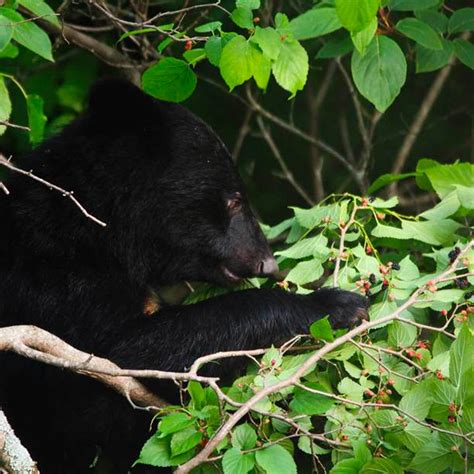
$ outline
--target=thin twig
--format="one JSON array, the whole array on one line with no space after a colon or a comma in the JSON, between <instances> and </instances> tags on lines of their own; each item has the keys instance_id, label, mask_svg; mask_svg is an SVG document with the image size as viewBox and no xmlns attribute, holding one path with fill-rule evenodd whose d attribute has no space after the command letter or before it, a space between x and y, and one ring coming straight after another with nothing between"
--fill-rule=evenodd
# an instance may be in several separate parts
<instances>
[{"instance_id":1,"label":"thin twig","mask_svg":"<svg viewBox=\"0 0 474 474\"><path fill-rule=\"evenodd\" d=\"M75 205L81 212L86 217L102 227L106 227L108 225L106 223L100 220L88 212L85 208L74 196L72 191L68 191L37 176L31 171L27 171L20 168L12 164L10 160L12 158L7 159L2 155L0 155L0 165L5 167L17 173L27 176L32 179L42 184L51 190L54 190L60 193L65 197L71 200Z\"/></svg>"}]
</instances>

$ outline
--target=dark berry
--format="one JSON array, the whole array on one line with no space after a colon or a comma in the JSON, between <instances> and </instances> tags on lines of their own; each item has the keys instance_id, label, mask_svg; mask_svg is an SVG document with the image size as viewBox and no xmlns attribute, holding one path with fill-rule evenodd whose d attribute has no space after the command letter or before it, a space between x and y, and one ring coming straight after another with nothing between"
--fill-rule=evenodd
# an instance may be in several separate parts
<instances>
[{"instance_id":1,"label":"dark berry","mask_svg":"<svg viewBox=\"0 0 474 474\"><path fill-rule=\"evenodd\" d=\"M466 289L469 285L469 283L466 277L461 277L463 278L458 278L454 280L456 286L461 289Z\"/></svg>"},{"instance_id":2,"label":"dark berry","mask_svg":"<svg viewBox=\"0 0 474 474\"><path fill-rule=\"evenodd\" d=\"M464 299L467 300L471 299L474 295L474 292L470 291L471 292L466 292L464 295Z\"/></svg>"},{"instance_id":3,"label":"dark berry","mask_svg":"<svg viewBox=\"0 0 474 474\"><path fill-rule=\"evenodd\" d=\"M400 270L400 265L397 263L393 263L392 266L392 270L396 270L396 271Z\"/></svg>"},{"instance_id":4,"label":"dark berry","mask_svg":"<svg viewBox=\"0 0 474 474\"><path fill-rule=\"evenodd\" d=\"M369 281L373 286L376 282L376 278L375 274L370 274L369 277Z\"/></svg>"},{"instance_id":5,"label":"dark berry","mask_svg":"<svg viewBox=\"0 0 474 474\"><path fill-rule=\"evenodd\" d=\"M456 247L448 253L448 258L449 256L450 263L453 263L456 258L457 258L461 251L459 247Z\"/></svg>"},{"instance_id":6,"label":"dark berry","mask_svg":"<svg viewBox=\"0 0 474 474\"><path fill-rule=\"evenodd\" d=\"M368 200L370 203L374 202L376 198L374 196L370 195L369 197L368 195Z\"/></svg>"}]
</instances>

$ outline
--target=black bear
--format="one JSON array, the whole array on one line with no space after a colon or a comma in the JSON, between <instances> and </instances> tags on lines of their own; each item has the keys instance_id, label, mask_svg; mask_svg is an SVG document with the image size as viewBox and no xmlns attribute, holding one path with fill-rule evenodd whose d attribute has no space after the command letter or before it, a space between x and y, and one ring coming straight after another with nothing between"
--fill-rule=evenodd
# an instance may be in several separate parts
<instances>
[{"instance_id":1,"label":"black bear","mask_svg":"<svg viewBox=\"0 0 474 474\"><path fill-rule=\"evenodd\" d=\"M187 306L166 306L151 318L142 314L148 288L188 280L228 285L250 276L274 273L276 264L248 204L243 186L224 144L207 125L182 106L153 100L134 86L118 80L106 80L91 91L89 109L81 117L16 164L74 193L78 200L93 214L108 223L105 229L83 216L71 201L24 176L11 175L8 184L11 194L0 198L0 325L32 324L48 330L79 349L111 360L123 368L183 370L199 356L217 351L265 347L306 331L313 321L329 313L334 326L352 325L366 315L366 301L357 295L335 289L322 289L304 297L276 289L241 291ZM132 408L126 399L93 380L11 354L1 354L0 404L20 437L45 474L85 473L99 450L112 461L111 473L127 473L147 435L150 414ZM232 360L210 368L217 375L237 370L242 361ZM149 385L166 397L175 396L168 385Z\"/></svg>"}]
</instances>

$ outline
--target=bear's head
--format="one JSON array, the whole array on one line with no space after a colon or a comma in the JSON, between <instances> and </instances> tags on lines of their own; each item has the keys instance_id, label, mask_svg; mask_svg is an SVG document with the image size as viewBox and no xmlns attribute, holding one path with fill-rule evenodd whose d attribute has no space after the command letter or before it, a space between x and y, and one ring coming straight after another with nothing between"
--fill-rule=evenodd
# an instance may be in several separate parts
<instances>
[{"instance_id":1,"label":"bear's head","mask_svg":"<svg viewBox=\"0 0 474 474\"><path fill-rule=\"evenodd\" d=\"M82 215L77 207L69 200L26 178L16 178L11 184L15 190L9 198L26 247L33 253L68 265L69 259L75 259L86 265L108 269L112 273L123 269L131 280L143 284L167 284L187 280L229 284L246 277L271 274L278 269L269 247L250 208L242 182L225 146L210 127L182 106L155 100L131 84L117 80L106 80L96 85L91 92L88 110L57 136L46 141L29 156L17 162L20 167L32 169L35 174L75 193L75 197L89 212L107 223L107 228L102 228Z\"/></svg>"}]
</instances>

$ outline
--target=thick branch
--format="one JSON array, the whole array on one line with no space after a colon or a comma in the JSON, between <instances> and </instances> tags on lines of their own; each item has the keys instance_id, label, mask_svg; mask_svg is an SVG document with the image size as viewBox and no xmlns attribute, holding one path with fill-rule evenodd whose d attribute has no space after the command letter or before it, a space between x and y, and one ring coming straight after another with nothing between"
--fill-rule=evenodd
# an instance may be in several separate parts
<instances>
[{"instance_id":1,"label":"thick branch","mask_svg":"<svg viewBox=\"0 0 474 474\"><path fill-rule=\"evenodd\" d=\"M39 474L39 471L29 453L15 434L4 413L0 407L0 472L5 472L9 474Z\"/></svg>"}]
</instances>

